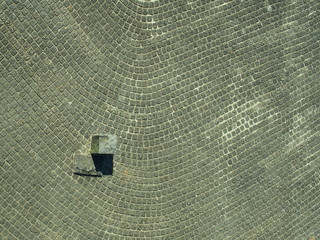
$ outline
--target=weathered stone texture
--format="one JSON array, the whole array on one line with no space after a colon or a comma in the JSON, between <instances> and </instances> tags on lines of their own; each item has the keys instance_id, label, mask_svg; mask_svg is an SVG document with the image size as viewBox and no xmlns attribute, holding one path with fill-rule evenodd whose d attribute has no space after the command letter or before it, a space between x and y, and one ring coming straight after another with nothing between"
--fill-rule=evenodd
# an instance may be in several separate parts
<instances>
[{"instance_id":1,"label":"weathered stone texture","mask_svg":"<svg viewBox=\"0 0 320 240\"><path fill-rule=\"evenodd\" d=\"M320 120L319 17L320 4L318 0L160 0L156 1L130 0L64 0L60 1L4 0L0 2L0 124L0 239L166 239L170 240L201 239L233 240L276 239L318 239L320 235ZM74 175L74 154L90 154L91 137L103 133L117 136L113 175L97 178Z\"/></svg>"}]
</instances>

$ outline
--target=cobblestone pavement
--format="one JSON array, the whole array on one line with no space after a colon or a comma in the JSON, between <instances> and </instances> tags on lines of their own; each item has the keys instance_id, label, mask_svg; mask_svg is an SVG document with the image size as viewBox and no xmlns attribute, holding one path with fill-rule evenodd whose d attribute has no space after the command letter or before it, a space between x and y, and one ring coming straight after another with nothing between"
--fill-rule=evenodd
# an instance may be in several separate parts
<instances>
[{"instance_id":1,"label":"cobblestone pavement","mask_svg":"<svg viewBox=\"0 0 320 240\"><path fill-rule=\"evenodd\" d=\"M59 1L37 0L1 0L0 5L0 88L1 93L0 196L0 239L161 239L176 240L201 239L216 240L293 239L314 240L320 238L320 124L320 71L319 18L320 4L319 0L152 0L63 0ZM98 177L75 175L74 154L90 154L91 136L108 133L117 137L113 175Z\"/></svg>"}]
</instances>

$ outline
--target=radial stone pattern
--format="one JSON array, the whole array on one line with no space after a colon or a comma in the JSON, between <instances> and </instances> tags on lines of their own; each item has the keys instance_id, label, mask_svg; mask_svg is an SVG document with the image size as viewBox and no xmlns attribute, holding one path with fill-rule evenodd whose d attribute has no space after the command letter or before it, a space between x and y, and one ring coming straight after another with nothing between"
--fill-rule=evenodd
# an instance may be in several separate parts
<instances>
[{"instance_id":1,"label":"radial stone pattern","mask_svg":"<svg viewBox=\"0 0 320 240\"><path fill-rule=\"evenodd\" d=\"M319 14L320 4L319 0L171 0L146 1L140 0L64 0L58 1L36 0L3 0L0 4L0 67L1 92L0 199L0 239L138 239L197 240L309 239L320 239L320 124ZM75 156L82 156L79 161L91 161L90 151L93 136L114 136L115 151L113 155L112 175L97 176L76 175Z\"/></svg>"}]
</instances>

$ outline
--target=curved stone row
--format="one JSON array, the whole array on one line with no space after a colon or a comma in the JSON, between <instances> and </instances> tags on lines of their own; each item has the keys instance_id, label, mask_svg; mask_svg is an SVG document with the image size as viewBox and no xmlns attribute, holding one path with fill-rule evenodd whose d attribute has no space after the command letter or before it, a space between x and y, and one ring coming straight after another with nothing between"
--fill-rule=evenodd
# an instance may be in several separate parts
<instances>
[{"instance_id":1,"label":"curved stone row","mask_svg":"<svg viewBox=\"0 0 320 240\"><path fill-rule=\"evenodd\" d=\"M0 183L0 239L316 239L319 235L318 227L319 217L319 99L319 38L316 14L320 5L315 1L255 1L153 0L89 1L69 0L59 2L6 0L0 3L0 77L3 81L1 92L1 108ZM114 162L113 175L97 178L74 175L75 167L74 154L89 154L92 134L116 134L118 141Z\"/></svg>"}]
</instances>

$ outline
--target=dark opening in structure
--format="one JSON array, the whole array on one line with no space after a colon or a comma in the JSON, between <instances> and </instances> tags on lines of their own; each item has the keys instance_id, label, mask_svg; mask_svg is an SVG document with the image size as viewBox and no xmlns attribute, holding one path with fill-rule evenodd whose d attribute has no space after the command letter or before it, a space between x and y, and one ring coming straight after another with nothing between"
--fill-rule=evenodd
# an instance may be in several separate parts
<instances>
[{"instance_id":1,"label":"dark opening in structure","mask_svg":"<svg viewBox=\"0 0 320 240\"><path fill-rule=\"evenodd\" d=\"M91 154L97 172L101 172L104 175L112 175L113 173L113 154Z\"/></svg>"}]
</instances>

